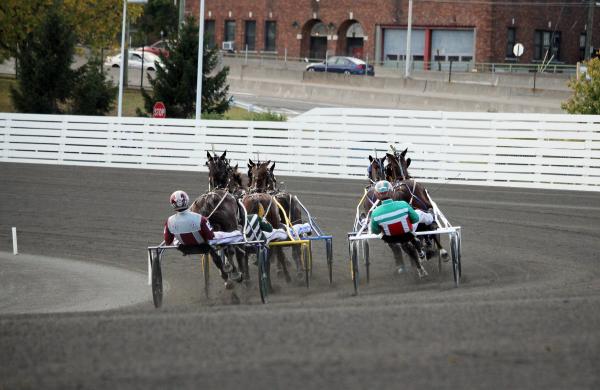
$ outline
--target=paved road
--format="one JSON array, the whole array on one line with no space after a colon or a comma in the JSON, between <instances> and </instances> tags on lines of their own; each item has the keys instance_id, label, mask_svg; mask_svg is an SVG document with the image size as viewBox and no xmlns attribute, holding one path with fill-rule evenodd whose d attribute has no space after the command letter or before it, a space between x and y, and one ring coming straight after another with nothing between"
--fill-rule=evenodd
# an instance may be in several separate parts
<instances>
[{"instance_id":1,"label":"paved road","mask_svg":"<svg viewBox=\"0 0 600 390\"><path fill-rule=\"evenodd\" d=\"M393 276L389 251L380 245L373 245L372 284L361 286L361 295L352 297L344 238L363 184L359 181L285 178L286 183L319 218L324 229L335 234L335 284L328 287L322 249L315 253L314 279L310 290L276 280L277 291L268 305L261 305L255 288L236 287L241 304L232 303L232 295L214 280L209 300L204 297L199 261L172 255L166 259L163 270L168 287L163 309L154 310L145 277L145 246L159 242L161 225L170 212L167 200L170 191L180 187L194 196L206 189L206 175L198 173L10 164L0 162L0 251L10 252L10 226L18 226L21 253L79 260L140 273L140 282L131 286L147 293L146 302L109 311L50 314L0 315L0 388L211 388L226 389L303 388L449 388L596 389L600 387L600 239L600 197L595 193L502 189L465 186L430 186L432 194L451 221L463 227L463 285L454 289L449 266L438 276L434 264L428 266L432 276L424 281ZM0 271L11 265L3 262Z\"/></svg>"}]
</instances>

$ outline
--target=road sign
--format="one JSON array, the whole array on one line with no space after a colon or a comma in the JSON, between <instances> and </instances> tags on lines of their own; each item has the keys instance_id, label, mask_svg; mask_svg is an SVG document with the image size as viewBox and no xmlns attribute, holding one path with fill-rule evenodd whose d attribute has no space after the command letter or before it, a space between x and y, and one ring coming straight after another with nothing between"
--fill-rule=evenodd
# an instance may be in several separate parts
<instances>
[{"instance_id":1,"label":"road sign","mask_svg":"<svg viewBox=\"0 0 600 390\"><path fill-rule=\"evenodd\" d=\"M513 53L516 57L520 57L524 52L524 48L523 44L519 43L516 43L513 48Z\"/></svg>"},{"instance_id":2,"label":"road sign","mask_svg":"<svg viewBox=\"0 0 600 390\"><path fill-rule=\"evenodd\" d=\"M154 104L153 109L153 118L166 118L166 108L164 104L164 103L159 101Z\"/></svg>"}]
</instances>

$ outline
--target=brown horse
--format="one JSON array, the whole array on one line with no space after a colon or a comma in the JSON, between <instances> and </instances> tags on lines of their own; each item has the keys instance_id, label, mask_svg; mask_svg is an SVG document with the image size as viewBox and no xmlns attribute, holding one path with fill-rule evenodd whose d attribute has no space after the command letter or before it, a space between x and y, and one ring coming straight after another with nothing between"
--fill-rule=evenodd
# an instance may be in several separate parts
<instances>
[{"instance_id":1,"label":"brown horse","mask_svg":"<svg viewBox=\"0 0 600 390\"><path fill-rule=\"evenodd\" d=\"M211 156L210 152L207 152L207 160L206 164L209 170L208 177L209 175L209 189L225 189L237 197L241 197L243 190L243 183L241 174L238 171L238 164L234 167L230 166L230 161L226 157L227 150L220 156L215 155Z\"/></svg>"},{"instance_id":2,"label":"brown horse","mask_svg":"<svg viewBox=\"0 0 600 390\"><path fill-rule=\"evenodd\" d=\"M234 196L222 189L218 189L199 196L190 206L190 210L206 217L215 231L233 232L239 229L238 225L243 224L241 215L237 201ZM231 247L226 247L225 252L228 264L235 268L232 260L235 253L238 266L240 271L246 273L246 268L244 260L243 251L235 250Z\"/></svg>"},{"instance_id":3,"label":"brown horse","mask_svg":"<svg viewBox=\"0 0 600 390\"><path fill-rule=\"evenodd\" d=\"M271 163L270 161L253 163L250 159L248 164L249 192L270 193L281 206L282 210L277 207L281 223L287 223L286 216L291 224L295 224L302 223L302 212L294 195L286 191L280 191L277 187L277 180L274 174L275 162ZM296 267L296 276L299 281L303 280L304 274L300 258L301 253L299 246L295 245L292 248L292 254ZM277 256L283 256L283 251L280 251Z\"/></svg>"},{"instance_id":4,"label":"brown horse","mask_svg":"<svg viewBox=\"0 0 600 390\"><path fill-rule=\"evenodd\" d=\"M363 206L364 216L361 216L361 218L367 215L372 206L376 200L374 189L374 185L379 181L386 180L384 163L387 156L381 158L373 157L369 154L369 165L367 169L368 176L369 182L365 189L367 190L367 194L363 202Z\"/></svg>"},{"instance_id":5,"label":"brown horse","mask_svg":"<svg viewBox=\"0 0 600 390\"><path fill-rule=\"evenodd\" d=\"M242 202L248 214L256 214L260 215L264 213L264 218L275 228L281 228L282 226L279 214L273 197L271 194L255 192L247 194L243 197ZM285 279L288 283L292 281L290 277L282 247L275 247L268 251L270 260L272 255L276 255L278 260L278 267L282 272ZM270 264L271 260L267 263Z\"/></svg>"},{"instance_id":6,"label":"brown horse","mask_svg":"<svg viewBox=\"0 0 600 390\"><path fill-rule=\"evenodd\" d=\"M386 167L386 177L392 184L394 188L393 199L405 201L414 208L427 212L432 206L426 189L422 183L418 182L411 177L408 171L411 162L410 158L406 159L407 148L402 153L386 154L388 164ZM428 254L431 255L431 244L429 240L433 239L440 254L445 261L448 257L448 253L442 246L438 235L431 235L424 238L428 250ZM436 221L428 226L420 224L418 228L419 231L436 230L438 227Z\"/></svg>"}]
</instances>

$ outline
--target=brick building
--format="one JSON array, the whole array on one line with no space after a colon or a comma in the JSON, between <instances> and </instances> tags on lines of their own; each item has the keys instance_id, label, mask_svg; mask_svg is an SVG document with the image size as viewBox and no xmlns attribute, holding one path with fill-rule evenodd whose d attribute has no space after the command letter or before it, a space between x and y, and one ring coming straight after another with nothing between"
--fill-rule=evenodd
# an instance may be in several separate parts
<instances>
[{"instance_id":1,"label":"brick building","mask_svg":"<svg viewBox=\"0 0 600 390\"><path fill-rule=\"evenodd\" d=\"M223 49L223 43L234 50L277 54L292 57L324 58L326 54L350 55L389 64L404 60L406 53L406 43L408 16L408 0L205 0L205 31L212 43ZM482 62L498 63L516 61L511 49L517 41L525 46L525 52L518 62L525 63L551 60L555 63L573 64L583 58L588 16L587 0L464 0L414 0L412 23L411 54L415 63L424 66L431 61ZM600 47L600 7L596 7L594 17L593 46ZM199 0L186 0L186 13L197 16L199 11Z\"/></svg>"}]
</instances>

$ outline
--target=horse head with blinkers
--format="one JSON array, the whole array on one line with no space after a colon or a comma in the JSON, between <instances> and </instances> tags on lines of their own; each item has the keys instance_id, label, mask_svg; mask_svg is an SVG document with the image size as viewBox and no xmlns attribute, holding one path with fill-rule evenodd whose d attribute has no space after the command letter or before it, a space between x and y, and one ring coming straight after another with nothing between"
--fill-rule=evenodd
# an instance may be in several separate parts
<instances>
[{"instance_id":1,"label":"horse head with blinkers","mask_svg":"<svg viewBox=\"0 0 600 390\"><path fill-rule=\"evenodd\" d=\"M249 180L248 185L251 192L272 192L277 191L277 182L273 173L275 166L275 162L269 167L271 161L262 162L258 161L255 163L251 160L249 160L248 167L248 176Z\"/></svg>"},{"instance_id":2,"label":"horse head with blinkers","mask_svg":"<svg viewBox=\"0 0 600 390\"><path fill-rule=\"evenodd\" d=\"M372 184L377 182L381 180L386 180L385 172L384 163L386 159L386 156L379 158L375 157L374 159L370 154L369 156L369 161L370 163L367 170L369 179Z\"/></svg>"}]
</instances>

